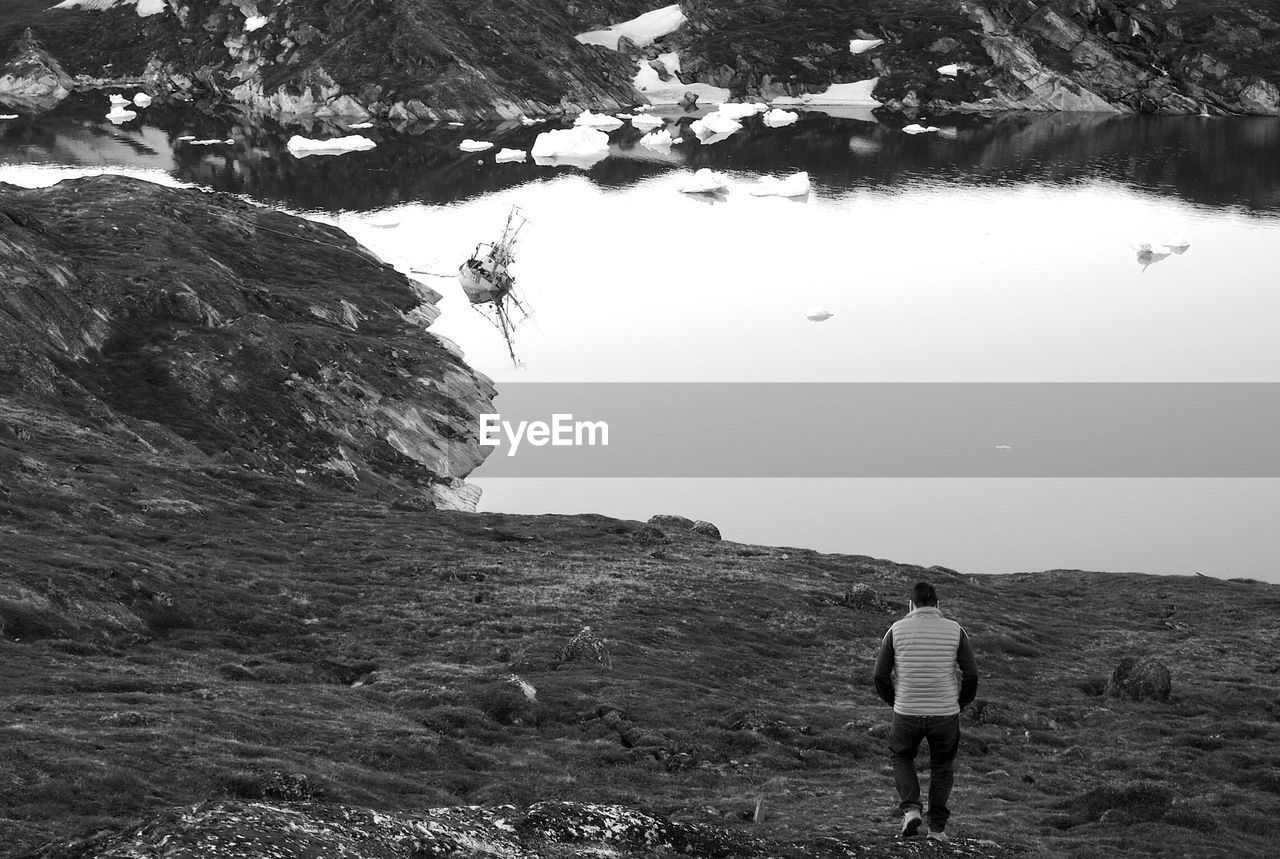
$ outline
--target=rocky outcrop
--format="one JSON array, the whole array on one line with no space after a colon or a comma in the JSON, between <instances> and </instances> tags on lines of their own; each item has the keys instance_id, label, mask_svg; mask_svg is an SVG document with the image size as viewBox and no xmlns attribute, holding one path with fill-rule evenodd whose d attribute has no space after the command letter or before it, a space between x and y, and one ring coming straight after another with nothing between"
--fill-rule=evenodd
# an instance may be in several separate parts
<instances>
[{"instance_id":1,"label":"rocky outcrop","mask_svg":"<svg viewBox=\"0 0 1280 859\"><path fill-rule=\"evenodd\" d=\"M474 507L476 493L460 482L488 453L476 440L476 414L492 409L493 386L423 328L440 296L393 271L339 230L247 204L228 195L176 190L117 176L63 182L45 191L0 186L0 255L6 274L0 293L0 395L9 425L91 436L112 456L150 455L153 470L224 467L293 483L313 483L382 495L434 498L447 508ZM204 504L203 497L167 497L167 508Z\"/></svg>"},{"instance_id":2,"label":"rocky outcrop","mask_svg":"<svg viewBox=\"0 0 1280 859\"><path fill-rule=\"evenodd\" d=\"M263 856L294 859L324 855L378 857L382 859L449 859L462 856L499 859L558 859L562 857L609 856L621 859L683 855L715 859L722 857L777 857L781 859L834 859L838 857L903 855L900 847L845 843L833 838L811 843L780 843L708 825L683 823L622 806L563 802L541 802L522 812L509 805L494 809L477 806L435 808L419 814L381 812L342 806L222 800L171 811L126 834L50 847L39 854L44 859L123 859L207 857L222 859L256 859ZM953 855L992 857L1017 855L990 841L957 838L950 847Z\"/></svg>"},{"instance_id":3,"label":"rocky outcrop","mask_svg":"<svg viewBox=\"0 0 1280 859\"><path fill-rule=\"evenodd\" d=\"M13 45L9 58L0 69L0 105L31 112L39 112L51 109L72 93L74 81L38 39L33 31L29 29Z\"/></svg>"}]
</instances>

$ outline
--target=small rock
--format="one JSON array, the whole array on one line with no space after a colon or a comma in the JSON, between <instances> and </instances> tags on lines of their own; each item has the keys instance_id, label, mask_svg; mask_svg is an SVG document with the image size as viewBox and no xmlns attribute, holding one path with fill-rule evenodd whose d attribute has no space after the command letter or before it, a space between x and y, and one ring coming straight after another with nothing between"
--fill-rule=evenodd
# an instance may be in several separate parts
<instances>
[{"instance_id":1,"label":"small rock","mask_svg":"<svg viewBox=\"0 0 1280 859\"><path fill-rule=\"evenodd\" d=\"M927 50L934 53L945 54L951 53L961 47L961 43L957 39L950 37L941 37L930 45Z\"/></svg>"},{"instance_id":2,"label":"small rock","mask_svg":"<svg viewBox=\"0 0 1280 859\"><path fill-rule=\"evenodd\" d=\"M696 110L697 106L698 98L697 94L691 91L686 91L680 100L679 104L686 112Z\"/></svg>"},{"instance_id":3,"label":"small rock","mask_svg":"<svg viewBox=\"0 0 1280 859\"><path fill-rule=\"evenodd\" d=\"M1153 700L1168 702L1171 690L1171 675L1166 665L1151 657L1126 657L1117 665L1106 685L1105 694L1136 700Z\"/></svg>"}]
</instances>

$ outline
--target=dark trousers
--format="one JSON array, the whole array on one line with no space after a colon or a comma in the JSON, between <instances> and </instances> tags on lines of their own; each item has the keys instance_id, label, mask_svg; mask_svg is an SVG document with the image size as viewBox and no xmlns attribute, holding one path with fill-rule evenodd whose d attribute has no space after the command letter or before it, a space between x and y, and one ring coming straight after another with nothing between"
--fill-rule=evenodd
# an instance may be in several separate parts
<instances>
[{"instance_id":1,"label":"dark trousers","mask_svg":"<svg viewBox=\"0 0 1280 859\"><path fill-rule=\"evenodd\" d=\"M947 803L954 780L954 761L959 747L960 735L959 715L945 716L909 716L895 713L889 737L889 749L892 759L895 783L900 800L899 809L904 813L910 809L923 810L920 800L920 787L915 765L915 759L922 740L928 740L930 763L929 806L927 816L931 831L943 831L950 815Z\"/></svg>"}]
</instances>

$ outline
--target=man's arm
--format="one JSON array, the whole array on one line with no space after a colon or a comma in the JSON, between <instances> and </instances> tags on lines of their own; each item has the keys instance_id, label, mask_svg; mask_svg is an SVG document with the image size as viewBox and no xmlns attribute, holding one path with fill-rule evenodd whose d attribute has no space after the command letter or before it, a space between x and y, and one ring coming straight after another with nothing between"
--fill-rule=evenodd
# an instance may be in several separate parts
<instances>
[{"instance_id":1,"label":"man's arm","mask_svg":"<svg viewBox=\"0 0 1280 859\"><path fill-rule=\"evenodd\" d=\"M962 709L975 699L978 686L979 678L974 655L966 632L962 628L958 647L956 660L962 675L959 698L959 705Z\"/></svg>"},{"instance_id":2,"label":"man's arm","mask_svg":"<svg viewBox=\"0 0 1280 859\"><path fill-rule=\"evenodd\" d=\"M894 650L892 636L892 629L884 637L876 662L873 677L875 687L878 694L886 703L893 706L895 698L895 692L892 680L892 673L894 666Z\"/></svg>"}]
</instances>

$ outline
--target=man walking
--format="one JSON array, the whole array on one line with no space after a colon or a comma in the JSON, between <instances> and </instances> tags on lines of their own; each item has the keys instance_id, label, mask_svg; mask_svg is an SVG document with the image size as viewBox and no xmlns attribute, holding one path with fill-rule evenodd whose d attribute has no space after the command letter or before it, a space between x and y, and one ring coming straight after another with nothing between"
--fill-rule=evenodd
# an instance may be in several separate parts
<instances>
[{"instance_id":1,"label":"man walking","mask_svg":"<svg viewBox=\"0 0 1280 859\"><path fill-rule=\"evenodd\" d=\"M930 757L929 809L929 839L944 843L949 840L944 831L950 814L947 804L954 778L953 768L960 741L959 715L962 708L975 699L978 683L976 664L967 635L958 623L942 616L934 587L924 581L914 585L907 615L893 624L883 640L874 671L875 688L882 699L895 708L888 746L892 757L895 783L903 816L901 834L905 837L917 835L922 821L919 783L914 760L922 740L928 741Z\"/></svg>"}]
</instances>

